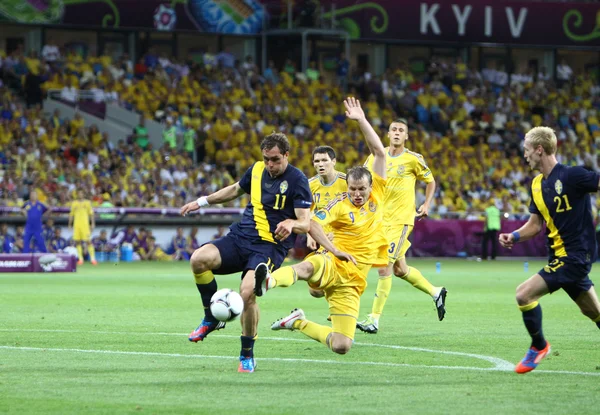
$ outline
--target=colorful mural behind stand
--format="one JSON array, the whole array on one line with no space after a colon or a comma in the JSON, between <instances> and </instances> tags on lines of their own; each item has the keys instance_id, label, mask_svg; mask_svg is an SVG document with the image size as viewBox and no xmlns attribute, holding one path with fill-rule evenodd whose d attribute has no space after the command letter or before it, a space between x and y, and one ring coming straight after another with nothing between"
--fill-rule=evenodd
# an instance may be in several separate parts
<instances>
[{"instance_id":1,"label":"colorful mural behind stand","mask_svg":"<svg viewBox=\"0 0 600 415\"><path fill-rule=\"evenodd\" d=\"M360 2L355 0L321 0L317 6L314 0L294 0L296 14L309 2L315 10L325 9L324 19L335 18L340 28L347 30L354 38L446 42L471 42L561 46L600 46L600 3L546 3L488 0L456 0L451 2L426 0L381 0ZM258 34L263 28L263 21L270 21L270 16L278 19L286 2L278 0L175 0L168 1L152 0L1 0L0 5L0 18L14 22L34 24L59 24L111 28L154 28L160 30L193 30L231 34Z\"/></svg>"}]
</instances>

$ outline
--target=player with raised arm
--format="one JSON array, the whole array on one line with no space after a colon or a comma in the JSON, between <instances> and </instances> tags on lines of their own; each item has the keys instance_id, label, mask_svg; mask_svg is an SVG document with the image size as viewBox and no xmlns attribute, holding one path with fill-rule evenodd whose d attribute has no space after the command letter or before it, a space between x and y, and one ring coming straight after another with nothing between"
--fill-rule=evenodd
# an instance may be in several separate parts
<instances>
[{"instance_id":1,"label":"player with raised arm","mask_svg":"<svg viewBox=\"0 0 600 415\"><path fill-rule=\"evenodd\" d=\"M389 124L388 135L391 144L386 149L387 184L384 200L384 226L389 245L387 266L379 269L379 279L371 312L364 321L357 323L357 327L364 332L375 334L379 329L379 320L392 286L392 274L402 279L421 291L431 296L435 304L439 321L443 320L446 312L445 307L445 300L447 292L445 288L433 286L421 273L418 269L408 266L405 255L411 245L409 237L414 227L415 217L420 218L427 217L430 204L434 196L436 184L432 172L426 164L422 155L408 150L405 146L408 135L408 125L406 119L399 119ZM425 201L417 211L415 201L415 187L417 179L426 183ZM366 160L365 165L372 169L373 155Z\"/></svg>"},{"instance_id":2,"label":"player with raised arm","mask_svg":"<svg viewBox=\"0 0 600 415\"><path fill-rule=\"evenodd\" d=\"M544 337L542 329L542 312L539 299L562 288L579 307L582 313L593 321L600 329L600 304L592 282L589 278L591 267L597 256L597 246L592 214L590 193L596 192L600 187L600 174L581 167L568 167L557 162L555 154L557 149L557 139L553 129L546 127L535 127L526 134L524 144L524 157L532 170L539 170L540 174L533 179L531 186L530 218L522 227L511 233L503 233L498 236L501 245L510 249L517 242L531 239L541 231L543 222L546 222L546 231L549 254L549 263L536 274L518 286L516 292L516 301L522 313L524 322L532 340L529 350L514 370L518 373L526 373L536 368L540 361L550 353L551 346Z\"/></svg>"},{"instance_id":3,"label":"player with raised arm","mask_svg":"<svg viewBox=\"0 0 600 415\"><path fill-rule=\"evenodd\" d=\"M239 372L253 372L256 364L253 351L259 317L259 310L254 293L254 270L259 263L266 263L273 271L281 265L288 252L294 245L296 234L308 232L310 225L310 208L312 200L307 178L300 170L289 164L288 159L290 148L288 138L282 133L274 133L264 138L260 145L264 160L255 163L247 170L239 182L187 204L180 209L182 215L210 205L223 203L233 200L245 193L250 194L250 200L243 213L241 221L232 225L227 235L204 245L194 251L190 261L197 287L202 299L205 315L200 325L188 336L191 342L202 341L210 332L223 328L226 324L216 320L210 310L210 299L217 290L214 274L243 273L240 293L244 301L244 310L241 317L242 329Z\"/></svg>"},{"instance_id":4,"label":"player with raised arm","mask_svg":"<svg viewBox=\"0 0 600 415\"><path fill-rule=\"evenodd\" d=\"M386 180L385 151L380 139L366 118L358 100L350 97L344 101L347 118L357 121L371 152L374 156L373 173L363 166L351 168L347 173L347 190L341 197L333 200L323 209L316 212L311 222L310 233L325 250L310 254L299 264L283 267L271 273L267 264L263 263L256 266L254 291L258 297L277 287L288 287L299 279L307 282L311 288L323 291L328 304L332 323L331 328L307 320L302 309L295 309L288 316L278 320L271 326L272 330L299 330L307 336L322 343L336 353L345 354L350 350L356 329L356 325L360 304L360 298L367 284L366 279L370 266L385 266L387 242L383 233L383 200ZM330 225L335 235L335 246L326 238L322 226ZM346 258L336 248L349 253L354 258Z\"/></svg>"}]
</instances>

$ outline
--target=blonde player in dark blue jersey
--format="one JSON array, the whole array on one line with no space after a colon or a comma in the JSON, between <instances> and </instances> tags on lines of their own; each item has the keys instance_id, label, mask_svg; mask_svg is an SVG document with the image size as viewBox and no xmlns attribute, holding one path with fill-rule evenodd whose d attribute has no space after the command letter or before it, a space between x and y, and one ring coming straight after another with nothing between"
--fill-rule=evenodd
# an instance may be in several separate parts
<instances>
[{"instance_id":1,"label":"blonde player in dark blue jersey","mask_svg":"<svg viewBox=\"0 0 600 415\"><path fill-rule=\"evenodd\" d=\"M188 336L191 342L202 341L210 332L223 328L225 323L217 321L210 311L210 299L217 290L214 274L230 274L236 272L243 272L240 294L244 300L244 311L241 317L242 329L239 372L253 372L255 367L253 348L257 333L259 310L254 294L254 269L260 263L267 263L273 269L278 269L289 251L294 245L296 234L308 232L310 224L310 208L312 200L307 178L300 170L289 164L288 159L290 148L288 139L284 134L273 133L262 140L261 147L264 161L256 162L248 169L239 182L187 204L181 208L182 216L209 205L224 203L235 199L245 193L250 194L250 201L246 207L241 221L232 225L228 235L206 244L194 251L190 261L197 287L202 299L205 315L201 324Z\"/></svg>"},{"instance_id":2,"label":"blonde player in dark blue jersey","mask_svg":"<svg viewBox=\"0 0 600 415\"><path fill-rule=\"evenodd\" d=\"M592 282L589 278L591 267L597 256L597 246L589 193L597 192L600 187L600 175L596 172L587 170L582 167L568 167L557 162L555 155L557 148L557 139L553 129L546 127L535 127L526 134L524 144L524 157L532 170L539 170L540 174L533 179L531 187L530 217L527 223L514 232L499 234L499 240L502 246L510 249L515 243L533 238L543 229L542 225L545 221L549 252L549 264L519 286L516 291L516 300L523 315L523 320L532 340L531 345L525 356L515 369L516 373L526 373L536 368L541 360L550 353L550 343L545 340L542 330L542 311L538 301L542 296L556 291L562 288L579 307L582 313L593 321L600 329L600 304Z\"/></svg>"}]
</instances>

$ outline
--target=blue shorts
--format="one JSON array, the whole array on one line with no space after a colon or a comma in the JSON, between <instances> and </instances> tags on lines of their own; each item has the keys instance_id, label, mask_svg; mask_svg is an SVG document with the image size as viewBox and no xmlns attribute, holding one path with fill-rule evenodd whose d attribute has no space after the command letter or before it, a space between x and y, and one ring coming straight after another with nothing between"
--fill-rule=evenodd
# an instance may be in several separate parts
<instances>
[{"instance_id":1,"label":"blue shorts","mask_svg":"<svg viewBox=\"0 0 600 415\"><path fill-rule=\"evenodd\" d=\"M594 285L588 275L591 270L591 264L582 264L566 262L560 259L555 259L538 272L547 284L550 294L562 288L571 298L575 301L582 292L586 292Z\"/></svg>"},{"instance_id":2,"label":"blue shorts","mask_svg":"<svg viewBox=\"0 0 600 415\"><path fill-rule=\"evenodd\" d=\"M220 253L221 259L221 266L217 269L213 270L213 274L222 275L243 272L242 278L247 270L254 270L259 263L264 263L268 264L270 269L274 270L280 267L287 255L287 250L277 245L267 242L254 241L229 233L227 235L209 243L217 247Z\"/></svg>"}]
</instances>

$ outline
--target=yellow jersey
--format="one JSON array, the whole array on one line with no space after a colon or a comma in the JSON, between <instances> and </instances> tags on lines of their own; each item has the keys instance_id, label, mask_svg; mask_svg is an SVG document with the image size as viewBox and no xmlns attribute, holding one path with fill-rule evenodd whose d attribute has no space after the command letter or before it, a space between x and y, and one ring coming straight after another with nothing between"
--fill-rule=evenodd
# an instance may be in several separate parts
<instances>
[{"instance_id":1,"label":"yellow jersey","mask_svg":"<svg viewBox=\"0 0 600 415\"><path fill-rule=\"evenodd\" d=\"M389 147L386 147L386 159L387 181L384 199L384 220L386 224L403 225L409 225L413 226L416 214L416 208L415 187L417 179L426 183L431 183L434 179L433 174L425 162L421 154L405 149L401 154L394 156L389 156ZM372 172L373 157L371 154L364 163Z\"/></svg>"},{"instance_id":2,"label":"yellow jersey","mask_svg":"<svg viewBox=\"0 0 600 415\"><path fill-rule=\"evenodd\" d=\"M311 211L317 211L324 208L333 200L340 197L347 192L346 174L341 172L336 172L336 177L332 183L327 185L323 184L319 176L317 175L309 179L309 185L313 198L313 203L311 207Z\"/></svg>"},{"instance_id":3,"label":"yellow jersey","mask_svg":"<svg viewBox=\"0 0 600 415\"><path fill-rule=\"evenodd\" d=\"M89 226L90 219L90 215L94 215L92 208L91 202L88 200L74 200L71 205L71 209L69 215L74 218L73 223L74 228L79 227L85 228Z\"/></svg>"},{"instance_id":4,"label":"yellow jersey","mask_svg":"<svg viewBox=\"0 0 600 415\"><path fill-rule=\"evenodd\" d=\"M352 255L358 263L363 265L384 266L388 264L387 253L388 243L383 230L383 204L386 180L374 173L372 190L368 200L362 207L355 206L349 198L347 192L343 193L341 197L332 200L327 206L315 212L313 219L322 226L331 228L335 236L334 243L337 248Z\"/></svg>"}]
</instances>

